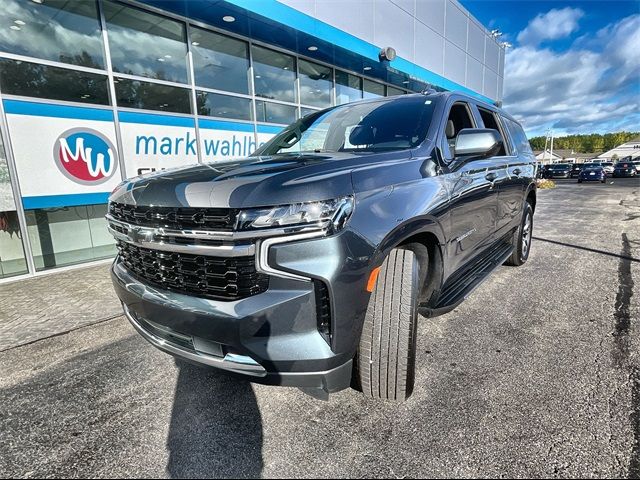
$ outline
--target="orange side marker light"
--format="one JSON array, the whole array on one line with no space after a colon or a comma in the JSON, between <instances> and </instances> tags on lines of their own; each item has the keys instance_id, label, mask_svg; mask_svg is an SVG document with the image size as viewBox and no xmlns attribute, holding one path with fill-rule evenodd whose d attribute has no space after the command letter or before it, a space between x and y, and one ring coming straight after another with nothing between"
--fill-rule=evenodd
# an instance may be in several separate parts
<instances>
[{"instance_id":1,"label":"orange side marker light","mask_svg":"<svg viewBox=\"0 0 640 480\"><path fill-rule=\"evenodd\" d=\"M381 267L374 268L371 272L367 285L366 289L368 292L372 292L375 286L380 270Z\"/></svg>"}]
</instances>

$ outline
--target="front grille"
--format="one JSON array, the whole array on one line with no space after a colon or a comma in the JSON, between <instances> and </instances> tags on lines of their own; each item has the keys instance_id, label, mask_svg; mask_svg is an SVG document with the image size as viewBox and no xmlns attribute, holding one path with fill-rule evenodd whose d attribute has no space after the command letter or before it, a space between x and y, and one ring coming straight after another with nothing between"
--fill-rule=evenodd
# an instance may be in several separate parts
<instances>
[{"instance_id":1,"label":"front grille","mask_svg":"<svg viewBox=\"0 0 640 480\"><path fill-rule=\"evenodd\" d=\"M117 245L118 251L124 265L133 275L146 282L163 289L200 297L222 300L236 300L261 293L268 289L268 276L257 272L254 256L223 258L154 250L140 247L118 240Z\"/></svg>"},{"instance_id":2,"label":"front grille","mask_svg":"<svg viewBox=\"0 0 640 480\"><path fill-rule=\"evenodd\" d=\"M231 231L235 224L238 213L237 209L221 208L166 207L150 206L138 206L113 202L109 203L109 213L114 219L135 225L156 228L166 228L178 230L189 230L193 229L221 231Z\"/></svg>"}]
</instances>

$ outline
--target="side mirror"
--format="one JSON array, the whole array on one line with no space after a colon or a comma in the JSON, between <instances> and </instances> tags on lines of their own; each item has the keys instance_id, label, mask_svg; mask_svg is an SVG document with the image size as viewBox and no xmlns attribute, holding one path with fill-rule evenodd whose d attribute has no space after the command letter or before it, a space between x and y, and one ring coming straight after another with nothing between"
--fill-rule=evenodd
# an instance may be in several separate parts
<instances>
[{"instance_id":1,"label":"side mirror","mask_svg":"<svg viewBox=\"0 0 640 480\"><path fill-rule=\"evenodd\" d=\"M462 129L457 136L454 149L455 157L463 161L485 159L496 155L500 150L503 144L503 139L499 131L492 129Z\"/></svg>"}]
</instances>

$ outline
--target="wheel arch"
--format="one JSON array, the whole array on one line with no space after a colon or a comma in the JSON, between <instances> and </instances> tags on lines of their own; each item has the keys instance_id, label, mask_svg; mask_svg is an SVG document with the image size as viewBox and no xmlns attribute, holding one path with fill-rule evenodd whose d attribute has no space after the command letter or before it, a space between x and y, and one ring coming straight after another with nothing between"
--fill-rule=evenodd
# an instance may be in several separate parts
<instances>
[{"instance_id":1,"label":"wheel arch","mask_svg":"<svg viewBox=\"0 0 640 480\"><path fill-rule=\"evenodd\" d=\"M412 250L416 256L419 266L420 292L418 304L428 304L439 295L444 279L444 255L443 251L444 239L443 230L439 222L433 219L421 219L406 225L400 226L388 234L378 248L378 256L376 263L381 264L393 248L400 248Z\"/></svg>"}]
</instances>

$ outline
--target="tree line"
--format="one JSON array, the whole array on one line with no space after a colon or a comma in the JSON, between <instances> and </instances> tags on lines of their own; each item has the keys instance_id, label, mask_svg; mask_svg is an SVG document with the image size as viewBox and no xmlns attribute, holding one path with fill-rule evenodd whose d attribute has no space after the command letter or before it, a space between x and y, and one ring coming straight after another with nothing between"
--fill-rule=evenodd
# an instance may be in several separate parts
<instances>
[{"instance_id":1,"label":"tree line","mask_svg":"<svg viewBox=\"0 0 640 480\"><path fill-rule=\"evenodd\" d=\"M572 150L577 153L586 153L607 151L640 136L640 132L629 132L624 131L615 133L599 134L590 134L570 135L554 138L554 149L563 149ZM545 144L545 136L537 136L529 139L532 149L537 150L544 150ZM550 148L549 144L546 148Z\"/></svg>"}]
</instances>

